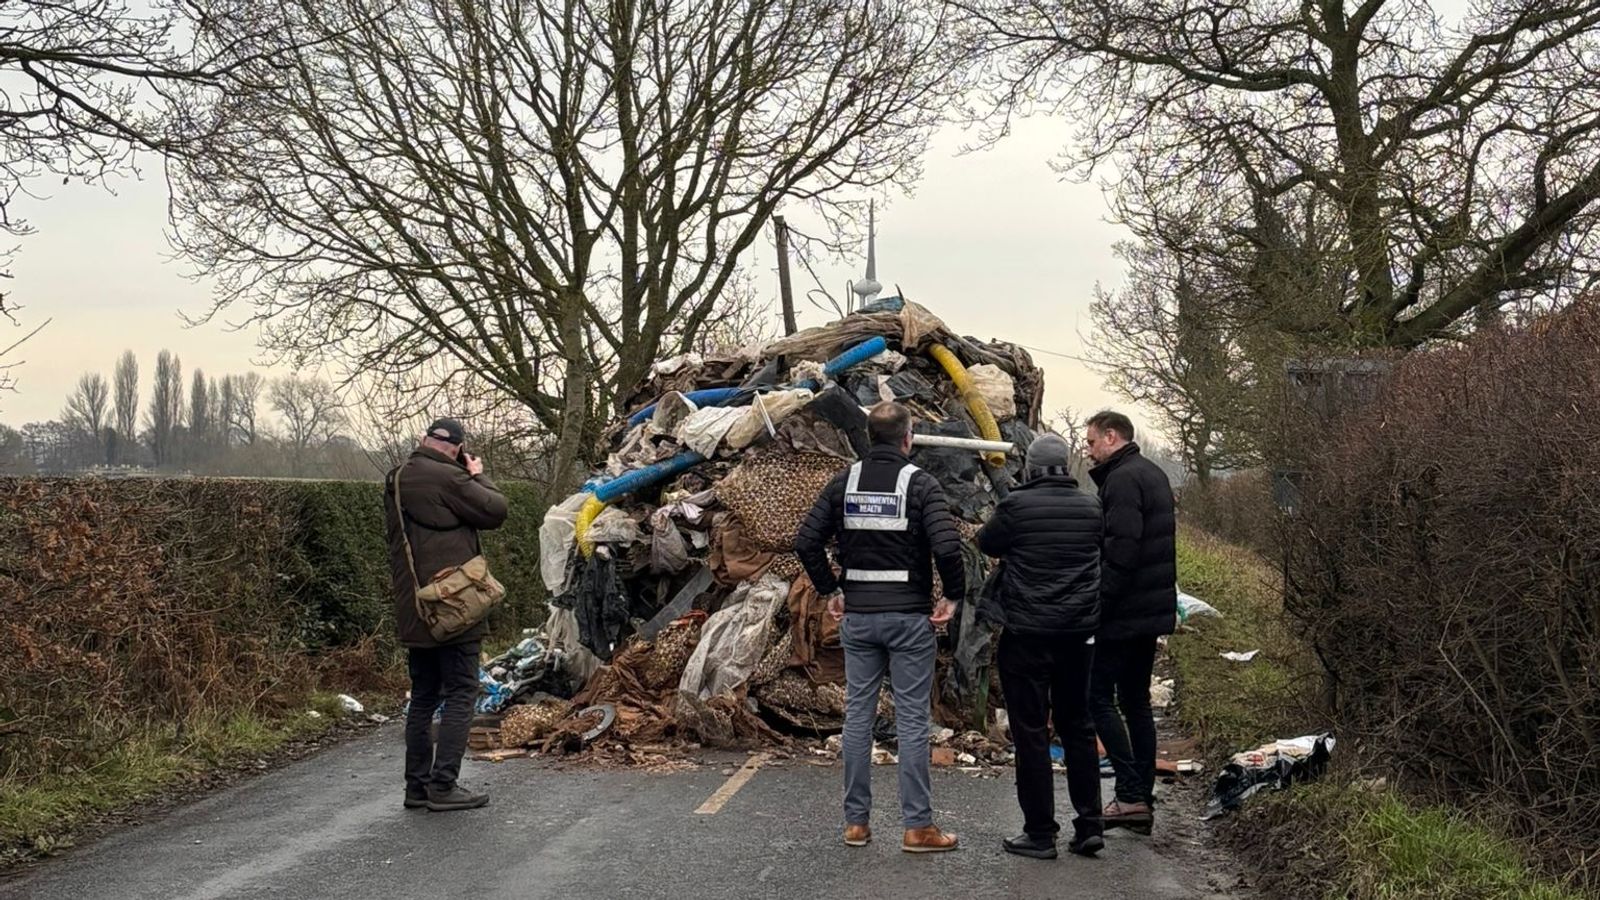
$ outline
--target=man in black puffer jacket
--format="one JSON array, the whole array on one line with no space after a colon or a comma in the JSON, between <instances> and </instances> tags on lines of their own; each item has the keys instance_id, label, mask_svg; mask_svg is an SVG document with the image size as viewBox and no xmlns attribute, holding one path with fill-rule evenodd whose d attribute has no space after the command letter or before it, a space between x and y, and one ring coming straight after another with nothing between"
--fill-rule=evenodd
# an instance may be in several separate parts
<instances>
[{"instance_id":1,"label":"man in black puffer jacket","mask_svg":"<svg viewBox=\"0 0 1600 900\"><path fill-rule=\"evenodd\" d=\"M1149 691L1159 636L1173 633L1176 622L1176 566L1174 497L1166 473L1140 453L1129 418L1109 410L1092 417L1086 425L1087 452L1097 464L1089 473L1098 486L1105 519L1101 585L1101 616L1091 686L1091 704L1099 736L1116 772L1116 799L1104 809L1104 824L1147 833L1152 823L1157 742Z\"/></svg>"},{"instance_id":2,"label":"man in black puffer jacket","mask_svg":"<svg viewBox=\"0 0 1600 900\"><path fill-rule=\"evenodd\" d=\"M980 551L1002 561L997 598L1005 628L998 650L998 663L1016 751L1016 783L1019 803L1024 813L1024 834L1003 842L1006 852L1042 859L1057 857L1053 774L1050 756L1049 722L1053 707L1056 728L1065 752L1069 793L1075 812L1071 853L1091 856L1103 847L1099 767L1094 727L1089 711L1089 684L1094 648L1090 642L1099 623L1102 514L1097 498L1081 491L1070 473L1070 448L1062 438L1049 433L1036 439L1028 449L1026 465L1029 480L1009 494L977 536Z\"/></svg>"}]
</instances>

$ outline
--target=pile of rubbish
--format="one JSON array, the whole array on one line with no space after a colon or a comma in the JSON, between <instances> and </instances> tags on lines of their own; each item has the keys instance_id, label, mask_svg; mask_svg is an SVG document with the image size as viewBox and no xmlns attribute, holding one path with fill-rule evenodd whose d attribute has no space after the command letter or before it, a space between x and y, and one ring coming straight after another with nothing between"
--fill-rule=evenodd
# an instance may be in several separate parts
<instances>
[{"instance_id":1,"label":"pile of rubbish","mask_svg":"<svg viewBox=\"0 0 1600 900\"><path fill-rule=\"evenodd\" d=\"M677 741L714 746L745 746L827 735L843 727L844 665L838 630L801 566L792 546L803 517L828 481L867 451L866 408L883 400L899 400L915 415L913 463L940 479L967 542L968 595L940 640L934 710L937 721L958 734L995 735L998 687L989 680L992 632L976 613L991 568L973 542L977 530L1016 481L1040 420L1044 374L1017 345L957 336L926 308L892 296L832 323L721 356L689 354L656 362L602 437L605 463L576 494L549 510L540 532L542 574L553 599L546 629L515 652L486 666L486 711L523 722L511 736L500 727L501 745L571 749L577 729L594 725L576 710L613 709L610 740L640 745ZM890 735L894 713L886 691L877 730Z\"/></svg>"}]
</instances>

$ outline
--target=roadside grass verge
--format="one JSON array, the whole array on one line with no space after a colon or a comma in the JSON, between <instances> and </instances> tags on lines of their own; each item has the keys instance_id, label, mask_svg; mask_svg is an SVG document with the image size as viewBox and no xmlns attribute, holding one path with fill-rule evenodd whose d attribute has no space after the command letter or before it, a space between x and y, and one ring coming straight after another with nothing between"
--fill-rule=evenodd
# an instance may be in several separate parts
<instances>
[{"instance_id":1,"label":"roadside grass verge","mask_svg":"<svg viewBox=\"0 0 1600 900\"><path fill-rule=\"evenodd\" d=\"M1222 618L1192 618L1184 629L1169 639L1168 652L1177 672L1178 702L1174 717L1198 738L1202 750L1209 756L1223 756L1273 740L1317 732L1329 727L1314 701L1320 680L1312 653L1298 638L1281 605L1278 574L1252 552L1225 543L1193 529L1181 530L1178 551L1179 583L1183 590L1219 609ZM1222 652L1260 651L1250 663L1224 660Z\"/></svg>"},{"instance_id":2,"label":"roadside grass verge","mask_svg":"<svg viewBox=\"0 0 1600 900\"><path fill-rule=\"evenodd\" d=\"M196 778L268 756L291 744L322 737L347 715L335 694L318 692L310 697L307 705L283 716L268 717L250 710L225 716L197 717L180 730L170 725L144 727L106 747L93 763L75 770L51 773L21 784L19 779L0 779L0 869L26 859L58 852L71 846L78 831L102 818L172 792L182 793Z\"/></svg>"},{"instance_id":3,"label":"roadside grass verge","mask_svg":"<svg viewBox=\"0 0 1600 900\"><path fill-rule=\"evenodd\" d=\"M1220 828L1221 838L1246 862L1268 895L1329 900L1573 900L1594 897L1539 875L1515 841L1497 832L1493 823L1457 810L1415 802L1381 779L1365 778L1348 750L1335 753L1333 768L1322 783L1300 785L1281 793L1258 795ZM1169 640L1168 653L1176 669L1178 688L1174 718L1195 734L1213 769L1230 755L1271 740L1335 730L1316 702L1321 681L1314 657L1282 609L1277 572L1258 556L1193 529L1182 529L1178 549L1180 587L1219 609L1224 617L1191 619L1188 626ZM1224 660L1222 651L1261 651L1250 664Z\"/></svg>"}]
</instances>

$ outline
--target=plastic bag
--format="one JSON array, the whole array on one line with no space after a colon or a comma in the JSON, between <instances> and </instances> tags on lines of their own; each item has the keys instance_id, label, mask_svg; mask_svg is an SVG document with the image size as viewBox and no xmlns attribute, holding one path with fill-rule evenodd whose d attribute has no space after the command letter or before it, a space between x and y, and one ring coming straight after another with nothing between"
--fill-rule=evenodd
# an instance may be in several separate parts
<instances>
[{"instance_id":1,"label":"plastic bag","mask_svg":"<svg viewBox=\"0 0 1600 900\"><path fill-rule=\"evenodd\" d=\"M539 532L540 569L545 586L553 594L559 594L565 589L569 563L574 547L577 514L587 500L587 494L581 492L571 496L547 511Z\"/></svg>"},{"instance_id":2,"label":"plastic bag","mask_svg":"<svg viewBox=\"0 0 1600 900\"><path fill-rule=\"evenodd\" d=\"M720 407L709 407L694 412L678 426L675 433L687 447L707 457L713 456L729 431L747 411L742 408Z\"/></svg>"},{"instance_id":3,"label":"plastic bag","mask_svg":"<svg viewBox=\"0 0 1600 900\"><path fill-rule=\"evenodd\" d=\"M596 543L614 543L627 545L639 542L642 537L638 523L627 513L618 507L607 507L592 523L588 532L588 539Z\"/></svg>"},{"instance_id":4,"label":"plastic bag","mask_svg":"<svg viewBox=\"0 0 1600 900\"><path fill-rule=\"evenodd\" d=\"M1178 624L1185 624L1189 619L1199 617L1214 617L1221 618L1222 614L1215 608L1193 596L1179 590L1177 596Z\"/></svg>"},{"instance_id":5,"label":"plastic bag","mask_svg":"<svg viewBox=\"0 0 1600 900\"><path fill-rule=\"evenodd\" d=\"M726 445L734 449L744 449L764 434L775 434L777 425L809 403L813 397L812 391L797 389L757 395L750 406L742 410L743 415L728 430L724 438Z\"/></svg>"},{"instance_id":6,"label":"plastic bag","mask_svg":"<svg viewBox=\"0 0 1600 900\"><path fill-rule=\"evenodd\" d=\"M602 660L581 643L581 631L575 612L571 609L547 603L546 636L549 647L562 655L564 667L577 684L584 684L603 664Z\"/></svg>"},{"instance_id":7,"label":"plastic bag","mask_svg":"<svg viewBox=\"0 0 1600 900\"><path fill-rule=\"evenodd\" d=\"M675 434L685 421L698 411L699 407L680 392L674 391L668 393L659 400L649 421L650 429L657 434Z\"/></svg>"},{"instance_id":8,"label":"plastic bag","mask_svg":"<svg viewBox=\"0 0 1600 900\"><path fill-rule=\"evenodd\" d=\"M654 376L669 376L677 373L686 367L696 369L704 366L704 359L702 354L691 352L653 363L651 372Z\"/></svg>"},{"instance_id":9,"label":"plastic bag","mask_svg":"<svg viewBox=\"0 0 1600 900\"><path fill-rule=\"evenodd\" d=\"M662 507L652 514L650 521L652 530L650 546L649 567L652 572L659 574L672 574L683 570L689 564L689 551L683 536L671 519L671 507Z\"/></svg>"},{"instance_id":10,"label":"plastic bag","mask_svg":"<svg viewBox=\"0 0 1600 900\"><path fill-rule=\"evenodd\" d=\"M902 347L908 353L922 348L928 342L948 332L944 322L924 307L914 302L905 302L899 313L900 323L902 327Z\"/></svg>"},{"instance_id":11,"label":"plastic bag","mask_svg":"<svg viewBox=\"0 0 1600 900\"><path fill-rule=\"evenodd\" d=\"M967 371L995 419L1002 420L1015 418L1017 414L1015 399L1015 386L1013 378L993 363L971 366Z\"/></svg>"},{"instance_id":12,"label":"plastic bag","mask_svg":"<svg viewBox=\"0 0 1600 900\"><path fill-rule=\"evenodd\" d=\"M702 701L732 691L744 683L760 663L767 648L776 610L788 600L789 582L768 574L758 581L742 583L732 595L730 604L707 620L701 631L700 640L686 667L678 691Z\"/></svg>"}]
</instances>

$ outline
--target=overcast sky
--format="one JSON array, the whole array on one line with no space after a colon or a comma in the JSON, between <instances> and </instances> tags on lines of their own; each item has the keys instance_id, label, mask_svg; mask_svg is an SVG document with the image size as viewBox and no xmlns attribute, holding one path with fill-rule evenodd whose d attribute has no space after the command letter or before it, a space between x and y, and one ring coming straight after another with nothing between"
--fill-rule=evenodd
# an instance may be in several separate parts
<instances>
[{"instance_id":1,"label":"overcast sky","mask_svg":"<svg viewBox=\"0 0 1600 900\"><path fill-rule=\"evenodd\" d=\"M891 294L896 284L963 334L1007 340L1070 356L1082 355L1079 334L1088 330L1088 302L1096 281L1116 283L1121 273L1110 251L1120 232L1107 223L1100 187L1063 181L1048 165L1070 137L1070 124L1060 120L1034 119L993 150L961 155L964 134L954 131L939 135L926 162L924 177L912 198L895 197L879 213L878 276ZM180 355L186 378L197 367L214 376L246 370L261 359L253 332L230 331L221 323L186 328L179 314L203 312L210 302L210 287L190 279L165 238L167 191L157 163L148 160L143 179L123 179L113 194L80 185L35 184L42 197L17 204L38 232L22 240L9 289L24 327L52 321L16 355L27 362L17 372L21 393L0 396L0 422L15 425L56 417L80 373L94 369L109 376L115 359L124 349L134 349L141 362L141 387L147 389L156 353L164 347ZM1117 402L1085 365L1060 356L1034 353L1047 374L1046 408L1097 409ZM847 279L860 277L860 263L818 267L825 286L840 295ZM776 296L769 245L750 261ZM801 325L819 324L829 318L801 299ZM814 285L803 267L794 270L797 295Z\"/></svg>"}]
</instances>

